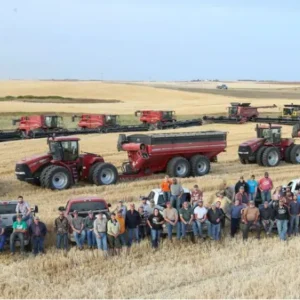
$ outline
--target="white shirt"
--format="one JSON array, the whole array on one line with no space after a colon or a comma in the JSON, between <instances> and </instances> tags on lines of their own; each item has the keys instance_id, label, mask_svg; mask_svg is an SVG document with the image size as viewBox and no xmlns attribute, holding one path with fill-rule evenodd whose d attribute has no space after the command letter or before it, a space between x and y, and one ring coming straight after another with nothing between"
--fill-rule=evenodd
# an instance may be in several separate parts
<instances>
[{"instance_id":1,"label":"white shirt","mask_svg":"<svg viewBox=\"0 0 300 300\"><path fill-rule=\"evenodd\" d=\"M30 211L30 207L28 203L24 201L22 202L24 203L18 203L16 207L16 213L19 214L19 213L23 216L27 215L28 211Z\"/></svg>"},{"instance_id":2,"label":"white shirt","mask_svg":"<svg viewBox=\"0 0 300 300\"><path fill-rule=\"evenodd\" d=\"M203 219L203 218L207 213L207 209L205 207L201 207L197 206L194 210L194 214L195 214L197 219Z\"/></svg>"}]
</instances>

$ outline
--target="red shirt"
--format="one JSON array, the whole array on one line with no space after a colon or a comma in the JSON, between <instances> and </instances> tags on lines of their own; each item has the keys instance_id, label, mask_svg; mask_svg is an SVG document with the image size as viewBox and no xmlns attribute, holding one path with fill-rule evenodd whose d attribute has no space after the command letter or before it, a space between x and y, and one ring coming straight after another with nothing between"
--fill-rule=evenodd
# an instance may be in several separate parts
<instances>
[{"instance_id":1,"label":"red shirt","mask_svg":"<svg viewBox=\"0 0 300 300\"><path fill-rule=\"evenodd\" d=\"M259 188L263 191L270 191L272 189L273 185L272 180L269 178L262 178L261 180L260 178L259 184Z\"/></svg>"},{"instance_id":2,"label":"red shirt","mask_svg":"<svg viewBox=\"0 0 300 300\"><path fill-rule=\"evenodd\" d=\"M200 190L193 190L191 194L191 198L192 202L196 202L197 201L202 200L203 194L204 193Z\"/></svg>"}]
</instances>

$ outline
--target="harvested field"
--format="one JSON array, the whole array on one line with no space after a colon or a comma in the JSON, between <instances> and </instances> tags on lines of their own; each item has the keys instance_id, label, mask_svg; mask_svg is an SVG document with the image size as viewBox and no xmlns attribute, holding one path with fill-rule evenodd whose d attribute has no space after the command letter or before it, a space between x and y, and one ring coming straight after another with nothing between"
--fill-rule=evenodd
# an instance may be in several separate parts
<instances>
[{"instance_id":1,"label":"harvested field","mask_svg":"<svg viewBox=\"0 0 300 300\"><path fill-rule=\"evenodd\" d=\"M0 143L0 200L15 199L20 193L33 205L39 205L41 219L46 223L50 230L47 240L47 254L42 257L20 256L10 257L8 251L0 255L0 263L2 267L0 278L2 289L1 298L223 298L299 298L299 282L296 262L299 257L300 237L292 238L286 243L281 243L277 237L264 238L258 241L251 236L247 243L243 243L240 234L235 240L231 240L227 229L224 238L219 244L207 241L200 244L180 243L169 244L164 241L162 249L153 254L149 243L145 241L138 246L134 246L130 255L105 260L95 251L76 251L74 247L66 256L54 250L53 220L57 215L58 206L64 205L69 197L81 195L100 195L115 207L118 200L123 199L128 203L132 201L138 204L138 196L147 194L153 188L157 188L164 174L157 175L130 182L122 182L114 186L101 187L80 184L75 189L59 192L53 192L19 182L15 179L14 171L15 162L21 158L47 151L46 139L35 140ZM178 91L117 84L105 84L106 96L125 101L119 104L109 104L110 113L130 114L135 110L147 105L148 107L161 106L171 109L177 106L180 113L193 116L197 108L209 113L222 113L232 99L221 96L182 92ZM221 183L225 180L230 184L234 184L242 173L247 179L252 173L259 179L266 169L255 165L241 165L238 160L237 147L241 142L255 136L254 124L236 125L209 124L198 128L178 129L177 132L204 130L224 130L228 132L228 151L219 155L219 163L213 164L210 175L200 178L181 179L183 186L190 188L196 183L204 190L205 202L211 203ZM119 166L126 158L126 152L117 152L116 145L118 134L81 136L81 150L102 154L105 160ZM0 95L15 94L42 94L49 95L50 86L57 85L56 94L69 97L71 93L70 83L53 82L23 82L20 86L7 82L7 88L3 82L0 85ZM299 166L281 163L280 166L268 170L275 185L286 183L291 179L299 178ZM78 97L102 97L100 90L102 83L85 83L76 82ZM20 106L11 107L7 104L0 102L0 108L6 108L5 112L38 111L51 111L49 104L24 103ZM94 110L103 104L79 105L60 104L54 106L55 112L73 113L81 109ZM283 126L283 136L291 137L291 126ZM274 100L274 104L283 104L286 100ZM39 92L33 93L35 87Z\"/></svg>"}]
</instances>

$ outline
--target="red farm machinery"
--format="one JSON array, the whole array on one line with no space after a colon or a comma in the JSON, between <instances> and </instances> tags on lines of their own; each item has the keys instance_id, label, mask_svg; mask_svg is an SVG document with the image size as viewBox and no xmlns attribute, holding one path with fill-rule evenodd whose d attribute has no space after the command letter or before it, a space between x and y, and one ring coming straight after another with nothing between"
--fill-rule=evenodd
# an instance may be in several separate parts
<instances>
[{"instance_id":1,"label":"red farm machinery","mask_svg":"<svg viewBox=\"0 0 300 300\"><path fill-rule=\"evenodd\" d=\"M203 120L208 121L215 123L226 123L233 124L240 123L240 124L244 123L248 121L256 121L259 116L258 108L259 109L273 108L277 107L275 104L271 106L257 106L255 107L251 106L251 103L246 103L232 102L230 107L229 105L228 110L228 116L223 116L215 117L205 116L204 115Z\"/></svg>"},{"instance_id":2,"label":"red farm machinery","mask_svg":"<svg viewBox=\"0 0 300 300\"><path fill-rule=\"evenodd\" d=\"M256 163L261 166L270 167L274 167L278 165L282 161L294 164L300 164L300 145L295 144L294 137L300 137L300 128L299 124L294 125L292 134L292 138L281 138L281 131L282 127L278 125L258 125L257 123L256 128L257 137L249 140L241 144L238 149L238 153L240 161L244 164L251 163Z\"/></svg>"},{"instance_id":3,"label":"red farm machinery","mask_svg":"<svg viewBox=\"0 0 300 300\"><path fill-rule=\"evenodd\" d=\"M102 156L91 153L85 153L79 154L79 139L76 137L54 137L48 139L49 151L47 154L39 155L23 159L16 164L15 173L18 180L38 185L54 190L61 190L69 188L79 181L84 181L98 185L108 185L116 183L120 179L133 179L162 172L166 172L169 176L176 177L202 176L210 172L210 163L216 161L218 154L225 151L227 134L226 132L216 131L207 131L205 132L177 133L155 134L150 135L138 134L130 135L120 134L117 145L118 151L126 151L128 156L128 161L123 163L120 175L113 164L105 162Z\"/></svg>"}]
</instances>

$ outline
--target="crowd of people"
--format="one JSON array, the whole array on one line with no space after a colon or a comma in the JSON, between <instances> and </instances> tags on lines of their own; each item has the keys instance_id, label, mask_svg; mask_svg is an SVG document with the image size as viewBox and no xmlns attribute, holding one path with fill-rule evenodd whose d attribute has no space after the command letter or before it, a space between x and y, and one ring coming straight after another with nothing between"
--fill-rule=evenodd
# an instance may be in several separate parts
<instances>
[{"instance_id":1,"label":"crowd of people","mask_svg":"<svg viewBox=\"0 0 300 300\"><path fill-rule=\"evenodd\" d=\"M294 195L289 188L278 187L274 190L273 182L267 171L258 182L253 174L246 182L242 175L235 186L229 186L225 183L221 190L216 195L216 199L210 204L204 204L204 192L196 185L192 188L189 201L181 201L184 190L179 181L175 178L171 179L166 175L160 185L165 205L161 206L146 197L142 197L137 210L134 203L129 203L129 209L121 199L116 208L106 213L99 213L95 216L93 211L89 211L87 217L83 218L76 210L72 212L72 218L67 217L64 211L59 211L59 215L54 222L54 229L56 236L56 248L68 251L70 232L79 250L83 250L86 245L90 249L96 248L102 251L104 255L119 255L124 247L128 251L133 243L139 243L145 239L149 239L154 250L158 249L163 234L167 235L167 240L172 242L175 231L177 240L185 240L189 234L194 242L209 239L219 241L226 227L226 219L230 224L230 237L234 237L242 229L243 240L247 240L249 231L254 231L258 240L263 230L268 237L277 229L280 240L287 241L287 236L298 235L299 229L300 201L300 189ZM9 236L3 223L0 218L0 251L3 251L6 238L9 238L11 255L14 255L16 239L20 242L20 252L24 253L24 242L27 236L31 238L32 251L35 255L44 252L44 241L47 234L47 226L36 216L32 216L29 204L19 195L16 211L16 219L13 224L13 231Z\"/></svg>"}]
</instances>

